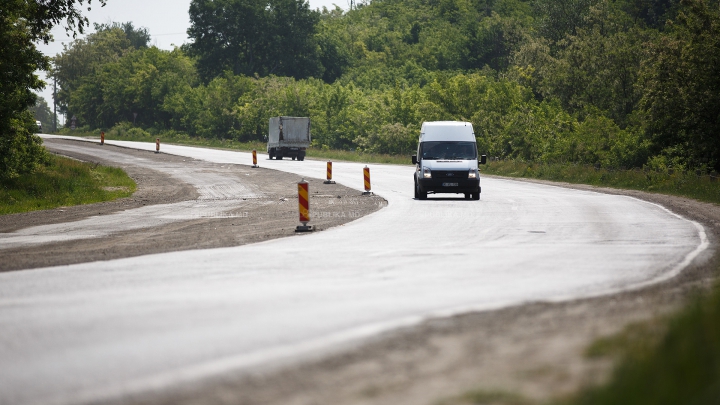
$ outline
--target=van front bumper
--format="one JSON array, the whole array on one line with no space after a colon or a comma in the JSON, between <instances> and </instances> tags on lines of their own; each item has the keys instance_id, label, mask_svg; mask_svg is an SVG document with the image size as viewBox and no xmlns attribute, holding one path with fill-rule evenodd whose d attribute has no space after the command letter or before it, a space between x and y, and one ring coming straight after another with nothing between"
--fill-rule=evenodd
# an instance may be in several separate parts
<instances>
[{"instance_id":1,"label":"van front bumper","mask_svg":"<svg viewBox=\"0 0 720 405\"><path fill-rule=\"evenodd\" d=\"M419 187L422 192L443 193L480 193L480 179L456 178L421 178L419 181Z\"/></svg>"}]
</instances>

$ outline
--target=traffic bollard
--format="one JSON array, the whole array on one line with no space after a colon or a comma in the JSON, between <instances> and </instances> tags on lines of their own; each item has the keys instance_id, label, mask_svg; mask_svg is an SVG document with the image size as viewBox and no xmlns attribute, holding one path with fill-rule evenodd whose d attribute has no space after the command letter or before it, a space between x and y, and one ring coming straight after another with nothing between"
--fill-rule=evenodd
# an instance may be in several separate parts
<instances>
[{"instance_id":1,"label":"traffic bollard","mask_svg":"<svg viewBox=\"0 0 720 405\"><path fill-rule=\"evenodd\" d=\"M332 180L332 162L327 162L326 181L324 181L324 184L336 184L336 182Z\"/></svg>"},{"instance_id":2,"label":"traffic bollard","mask_svg":"<svg viewBox=\"0 0 720 405\"><path fill-rule=\"evenodd\" d=\"M311 226L306 225L310 221L309 206L309 190L308 183L303 178L298 184L298 194L299 216L299 221L303 224L296 227L296 232L308 232L313 230Z\"/></svg>"},{"instance_id":3,"label":"traffic bollard","mask_svg":"<svg viewBox=\"0 0 720 405\"><path fill-rule=\"evenodd\" d=\"M364 176L364 186L365 192L363 192L363 195L370 195L372 194L371 189L370 174L370 170L366 165L363 170Z\"/></svg>"}]
</instances>

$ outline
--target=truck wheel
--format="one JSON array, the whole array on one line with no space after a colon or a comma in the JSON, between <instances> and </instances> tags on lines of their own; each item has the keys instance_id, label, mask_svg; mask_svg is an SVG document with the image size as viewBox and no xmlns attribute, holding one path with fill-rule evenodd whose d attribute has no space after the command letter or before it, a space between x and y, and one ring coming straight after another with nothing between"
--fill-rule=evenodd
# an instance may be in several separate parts
<instances>
[{"instance_id":1,"label":"truck wheel","mask_svg":"<svg viewBox=\"0 0 720 405\"><path fill-rule=\"evenodd\" d=\"M293 161L297 159L295 158L297 157L293 156L291 158Z\"/></svg>"},{"instance_id":2,"label":"truck wheel","mask_svg":"<svg viewBox=\"0 0 720 405\"><path fill-rule=\"evenodd\" d=\"M480 200L480 192L475 192L477 193L472 193L471 198L473 200Z\"/></svg>"},{"instance_id":3,"label":"truck wheel","mask_svg":"<svg viewBox=\"0 0 720 405\"><path fill-rule=\"evenodd\" d=\"M464 193L464 197L465 199L469 199L471 198L471 194L469 193Z\"/></svg>"},{"instance_id":4,"label":"truck wheel","mask_svg":"<svg viewBox=\"0 0 720 405\"><path fill-rule=\"evenodd\" d=\"M277 156L276 154L276 160L282 160L283 156L278 154Z\"/></svg>"},{"instance_id":5,"label":"truck wheel","mask_svg":"<svg viewBox=\"0 0 720 405\"><path fill-rule=\"evenodd\" d=\"M298 158L299 161L304 161L304 159L306 155L307 154L303 151L299 153Z\"/></svg>"},{"instance_id":6,"label":"truck wheel","mask_svg":"<svg viewBox=\"0 0 720 405\"><path fill-rule=\"evenodd\" d=\"M271 148L268 152L269 158L270 159L272 160L275 156L275 148Z\"/></svg>"}]
</instances>

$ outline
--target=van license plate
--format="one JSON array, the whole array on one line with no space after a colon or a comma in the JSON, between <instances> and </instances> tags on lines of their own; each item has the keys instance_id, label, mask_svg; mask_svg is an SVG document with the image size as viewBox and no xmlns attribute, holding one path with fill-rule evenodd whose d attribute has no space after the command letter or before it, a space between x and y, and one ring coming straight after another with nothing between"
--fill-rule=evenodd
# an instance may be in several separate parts
<instances>
[{"instance_id":1,"label":"van license plate","mask_svg":"<svg viewBox=\"0 0 720 405\"><path fill-rule=\"evenodd\" d=\"M445 187L457 187L458 185L458 183L446 183L448 182L441 184Z\"/></svg>"}]
</instances>

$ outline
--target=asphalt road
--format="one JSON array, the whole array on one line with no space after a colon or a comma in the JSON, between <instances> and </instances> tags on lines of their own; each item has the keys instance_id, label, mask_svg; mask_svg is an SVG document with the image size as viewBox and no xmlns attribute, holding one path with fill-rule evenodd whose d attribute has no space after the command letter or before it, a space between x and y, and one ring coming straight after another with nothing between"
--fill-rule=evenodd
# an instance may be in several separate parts
<instances>
[{"instance_id":1,"label":"asphalt road","mask_svg":"<svg viewBox=\"0 0 720 405\"><path fill-rule=\"evenodd\" d=\"M239 247L160 254L125 259L0 274L0 404L65 404L114 398L237 370L255 371L295 361L395 327L416 323L428 317L499 308L535 301L556 301L607 294L637 288L674 277L708 245L703 228L657 205L636 199L493 178L483 178L481 202L443 197L420 201L413 200L411 166L370 165L373 191L388 200L388 207L344 226L303 237L293 237ZM162 152L222 163L252 163L248 153L162 145ZM325 177L325 161L270 161L261 153L259 165L317 178ZM335 162L334 180L359 190L363 187L362 164ZM107 142L152 150L155 144ZM1 235L0 248L15 235ZM31 233L23 235L23 244L34 237ZM102 231L113 232L111 225L105 225Z\"/></svg>"}]
</instances>

